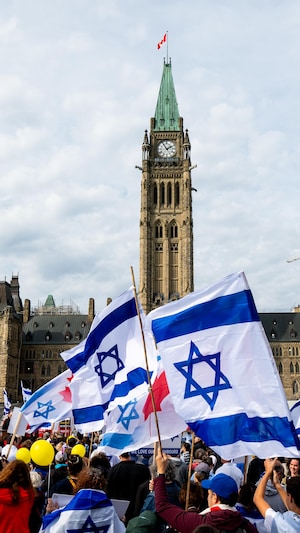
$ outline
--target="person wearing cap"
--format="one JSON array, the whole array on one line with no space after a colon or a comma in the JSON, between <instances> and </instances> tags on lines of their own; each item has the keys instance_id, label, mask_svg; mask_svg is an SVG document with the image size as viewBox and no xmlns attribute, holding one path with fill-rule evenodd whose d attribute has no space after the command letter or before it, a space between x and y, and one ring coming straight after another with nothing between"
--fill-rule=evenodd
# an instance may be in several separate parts
<instances>
[{"instance_id":1,"label":"person wearing cap","mask_svg":"<svg viewBox=\"0 0 300 533\"><path fill-rule=\"evenodd\" d=\"M257 532L256 527L243 517L239 511L234 507L238 496L238 488L236 483L233 478L222 473L215 476L211 479L202 480L202 486L208 490L208 505L210 506L199 514L185 511L181 508L169 503L167 497L165 483L165 471L168 458L166 454L159 452L156 457L157 470L159 475L155 480L155 485L154 490L156 511L169 525L182 533L190 533L198 526L203 524L213 526L224 531L236 532L244 530L247 533L253 533Z\"/></svg>"},{"instance_id":2,"label":"person wearing cap","mask_svg":"<svg viewBox=\"0 0 300 533\"><path fill-rule=\"evenodd\" d=\"M276 464L276 459L266 459L264 462L265 472L259 484L256 489L254 496L254 503L264 518L264 524L267 532L288 533L300 532L300 477L298 476L286 479L286 492L281 485L278 473L274 467ZM284 513L274 511L266 500L265 497L265 491L267 483L269 479L273 479L273 483L284 502L287 509Z\"/></svg>"}]
</instances>

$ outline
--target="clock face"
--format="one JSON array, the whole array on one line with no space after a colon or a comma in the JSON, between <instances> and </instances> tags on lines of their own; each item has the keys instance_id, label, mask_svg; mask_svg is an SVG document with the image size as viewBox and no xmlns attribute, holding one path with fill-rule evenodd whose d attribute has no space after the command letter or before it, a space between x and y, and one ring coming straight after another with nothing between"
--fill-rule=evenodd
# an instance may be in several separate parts
<instances>
[{"instance_id":1,"label":"clock face","mask_svg":"<svg viewBox=\"0 0 300 533\"><path fill-rule=\"evenodd\" d=\"M176 148L175 143L169 140L165 140L165 141L160 142L158 146L158 153L160 157L166 158L173 157L176 153Z\"/></svg>"}]
</instances>

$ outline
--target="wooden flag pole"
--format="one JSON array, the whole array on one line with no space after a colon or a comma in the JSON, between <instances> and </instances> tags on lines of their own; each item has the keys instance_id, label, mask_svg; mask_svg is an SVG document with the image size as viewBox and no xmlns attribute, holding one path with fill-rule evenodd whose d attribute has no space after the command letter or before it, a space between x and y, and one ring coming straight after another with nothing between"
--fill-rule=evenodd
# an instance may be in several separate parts
<instances>
[{"instance_id":1,"label":"wooden flag pole","mask_svg":"<svg viewBox=\"0 0 300 533\"><path fill-rule=\"evenodd\" d=\"M151 399L155 420L156 427L157 433L157 438L161 452L162 452L162 448L161 439L158 420L157 413L153 391L152 387L148 361L146 345L143 327L142 321L140 313L139 304L137 296L133 267L131 265L131 271L133 283L134 292L136 307L140 325L143 345L145 358L146 367L148 383L148 388Z\"/></svg>"},{"instance_id":2,"label":"wooden flag pole","mask_svg":"<svg viewBox=\"0 0 300 533\"><path fill-rule=\"evenodd\" d=\"M193 431L192 436L192 441L191 445L190 458L188 470L187 490L186 497L185 507L185 511L188 511L190 494L190 484L192 472L192 465L194 453L194 446L195 434Z\"/></svg>"}]
</instances>

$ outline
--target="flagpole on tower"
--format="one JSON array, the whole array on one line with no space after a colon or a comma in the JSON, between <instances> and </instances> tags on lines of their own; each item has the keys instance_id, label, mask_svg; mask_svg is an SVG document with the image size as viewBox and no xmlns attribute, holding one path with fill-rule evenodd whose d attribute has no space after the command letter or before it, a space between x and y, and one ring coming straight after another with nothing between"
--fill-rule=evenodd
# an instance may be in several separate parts
<instances>
[{"instance_id":1,"label":"flagpole on tower","mask_svg":"<svg viewBox=\"0 0 300 533\"><path fill-rule=\"evenodd\" d=\"M140 325L142 337L145 359L147 375L148 382L149 392L151 398L152 406L154 414L156 427L157 431L157 438L161 452L162 452L162 446L159 426L157 413L153 391L151 383L151 378L149 368L145 339L143 326L140 313L139 303L138 301L133 267L131 265L131 271L135 300L136 307Z\"/></svg>"},{"instance_id":2,"label":"flagpole on tower","mask_svg":"<svg viewBox=\"0 0 300 533\"><path fill-rule=\"evenodd\" d=\"M167 51L167 65L168 63L168 30L166 33L166 37Z\"/></svg>"}]
</instances>

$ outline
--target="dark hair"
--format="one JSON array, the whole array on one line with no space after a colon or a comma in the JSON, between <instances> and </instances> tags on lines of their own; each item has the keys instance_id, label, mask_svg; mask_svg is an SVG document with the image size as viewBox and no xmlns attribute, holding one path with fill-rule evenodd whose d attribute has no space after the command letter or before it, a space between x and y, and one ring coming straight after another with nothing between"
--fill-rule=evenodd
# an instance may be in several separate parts
<instances>
[{"instance_id":1,"label":"dark hair","mask_svg":"<svg viewBox=\"0 0 300 533\"><path fill-rule=\"evenodd\" d=\"M218 494L219 501L223 504L230 505L228 506L234 507L237 502L238 496L238 492L233 492L226 498L222 497L219 495Z\"/></svg>"},{"instance_id":2,"label":"dark hair","mask_svg":"<svg viewBox=\"0 0 300 533\"><path fill-rule=\"evenodd\" d=\"M238 495L238 499L237 501L243 505L246 509L248 511L252 511L255 506L254 505L253 500L254 494L256 489L255 484L247 482L241 486Z\"/></svg>"},{"instance_id":3,"label":"dark hair","mask_svg":"<svg viewBox=\"0 0 300 533\"><path fill-rule=\"evenodd\" d=\"M188 507L193 507L197 508L200 512L207 505L203 506L203 504L205 501L204 492L203 488L197 483L191 481L190 484ZM179 494L179 502L184 509L186 503L187 493L187 483L182 485Z\"/></svg>"},{"instance_id":4,"label":"dark hair","mask_svg":"<svg viewBox=\"0 0 300 533\"><path fill-rule=\"evenodd\" d=\"M83 461L81 457L79 455L71 454L68 458L67 464L69 472L72 475L76 475L82 470L83 466Z\"/></svg>"},{"instance_id":5,"label":"dark hair","mask_svg":"<svg viewBox=\"0 0 300 533\"><path fill-rule=\"evenodd\" d=\"M90 467L98 468L102 468L106 473L106 477L111 467L109 459L105 453L104 452L100 452L93 456L90 461Z\"/></svg>"},{"instance_id":6,"label":"dark hair","mask_svg":"<svg viewBox=\"0 0 300 533\"><path fill-rule=\"evenodd\" d=\"M286 492L291 495L297 507L300 507L300 476L295 476L287 479L286 484Z\"/></svg>"},{"instance_id":7,"label":"dark hair","mask_svg":"<svg viewBox=\"0 0 300 533\"><path fill-rule=\"evenodd\" d=\"M28 468L24 461L16 459L7 464L0 473L0 488L7 488L11 489L13 503L17 504L19 501L20 495L19 491L20 487L26 490L32 491L32 494L34 494L31 480Z\"/></svg>"},{"instance_id":8,"label":"dark hair","mask_svg":"<svg viewBox=\"0 0 300 533\"><path fill-rule=\"evenodd\" d=\"M80 472L79 477L78 475L75 491L75 493L82 489L92 489L101 490L105 491L106 487L106 477L104 469L100 468L86 468Z\"/></svg>"},{"instance_id":9,"label":"dark hair","mask_svg":"<svg viewBox=\"0 0 300 533\"><path fill-rule=\"evenodd\" d=\"M291 475L290 468L290 464L292 460L294 460L298 461L298 472L300 472L300 458L289 458L286 463L289 477Z\"/></svg>"}]
</instances>

